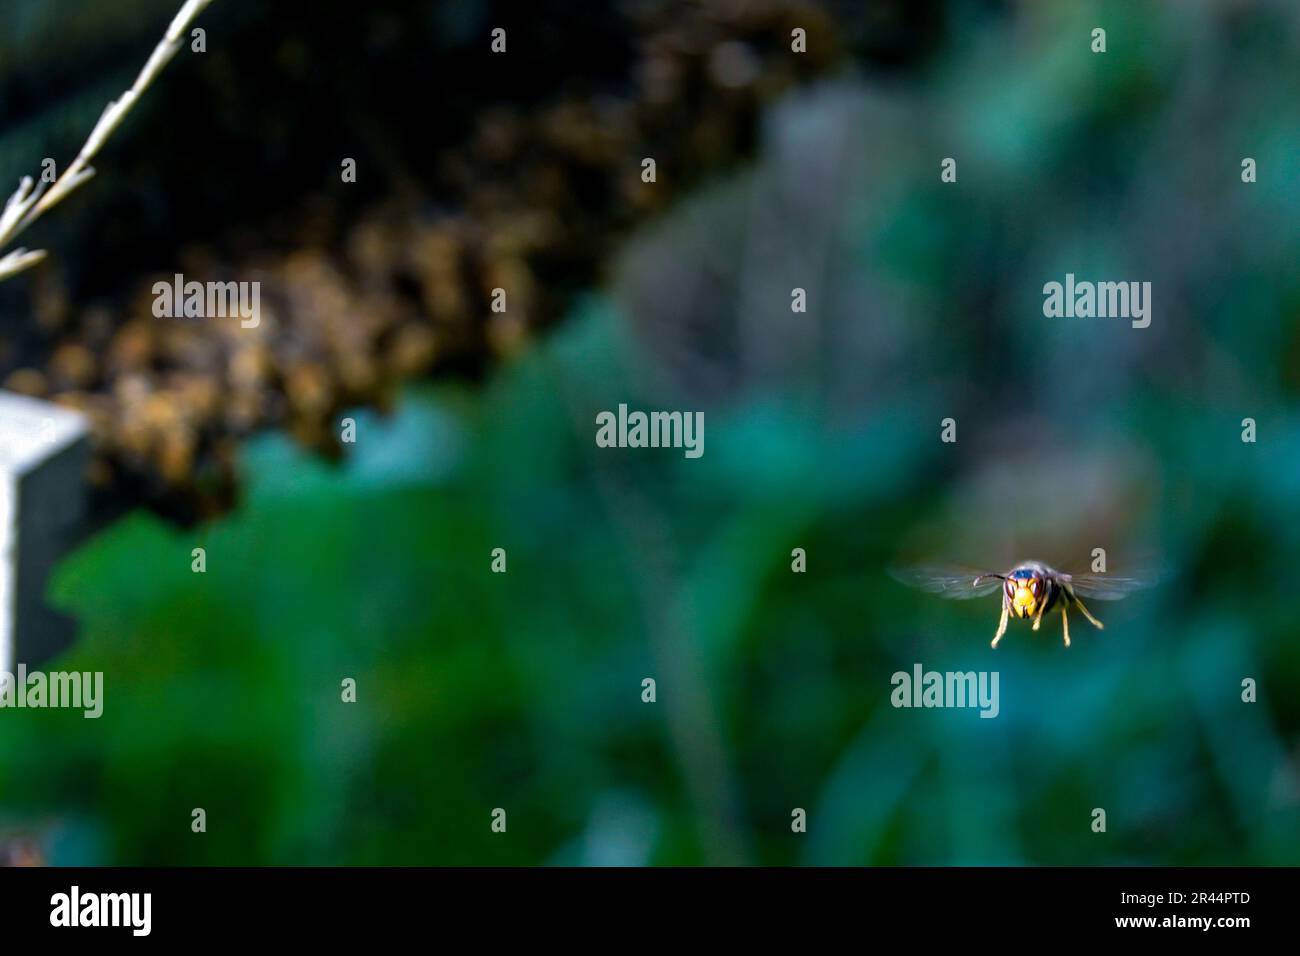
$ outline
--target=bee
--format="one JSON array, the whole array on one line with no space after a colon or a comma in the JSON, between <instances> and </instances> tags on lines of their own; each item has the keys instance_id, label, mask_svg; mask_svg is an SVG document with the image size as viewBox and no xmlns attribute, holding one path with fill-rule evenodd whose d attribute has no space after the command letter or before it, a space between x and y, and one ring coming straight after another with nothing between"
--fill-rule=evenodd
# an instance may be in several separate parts
<instances>
[{"instance_id":1,"label":"bee","mask_svg":"<svg viewBox=\"0 0 1300 956\"><path fill-rule=\"evenodd\" d=\"M990 572L974 573L943 569L923 568L894 572L894 576L903 583L952 599L966 599L986 596L1001 588L1002 604L1000 621L991 646L995 649L1007 630L1009 618L1033 619L1032 630L1037 631L1045 614L1058 608L1061 612L1065 647L1070 647L1068 612L1075 608L1099 631L1105 627L1081 601L1080 596L1101 600L1117 600L1150 584L1148 580L1137 577L1119 577L1107 575L1072 575L1057 570L1041 562L1030 561L1019 564L1005 573Z\"/></svg>"}]
</instances>

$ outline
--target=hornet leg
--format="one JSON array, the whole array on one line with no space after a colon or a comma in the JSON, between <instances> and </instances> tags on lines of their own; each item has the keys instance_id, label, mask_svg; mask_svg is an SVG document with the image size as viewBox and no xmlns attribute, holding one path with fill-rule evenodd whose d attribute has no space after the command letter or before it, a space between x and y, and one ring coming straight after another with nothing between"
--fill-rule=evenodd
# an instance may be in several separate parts
<instances>
[{"instance_id":1,"label":"hornet leg","mask_svg":"<svg viewBox=\"0 0 1300 956\"><path fill-rule=\"evenodd\" d=\"M991 645L995 649L998 643L1003 636L1006 630L1008 621L1008 607L1004 601L999 626Z\"/></svg>"},{"instance_id":2,"label":"hornet leg","mask_svg":"<svg viewBox=\"0 0 1300 956\"><path fill-rule=\"evenodd\" d=\"M1039 602L1039 607L1034 619L1032 630L1036 631L1039 629L1043 615L1047 604L1046 600L1044 600Z\"/></svg>"},{"instance_id":3,"label":"hornet leg","mask_svg":"<svg viewBox=\"0 0 1300 956\"><path fill-rule=\"evenodd\" d=\"M1092 615L1084 605L1075 597L1073 602L1087 619L1092 624L1098 629L1104 629L1104 625Z\"/></svg>"},{"instance_id":4,"label":"hornet leg","mask_svg":"<svg viewBox=\"0 0 1300 956\"><path fill-rule=\"evenodd\" d=\"M1067 648L1070 646L1070 642L1068 620L1068 602L1062 605L1063 634L1064 638L1064 643Z\"/></svg>"}]
</instances>

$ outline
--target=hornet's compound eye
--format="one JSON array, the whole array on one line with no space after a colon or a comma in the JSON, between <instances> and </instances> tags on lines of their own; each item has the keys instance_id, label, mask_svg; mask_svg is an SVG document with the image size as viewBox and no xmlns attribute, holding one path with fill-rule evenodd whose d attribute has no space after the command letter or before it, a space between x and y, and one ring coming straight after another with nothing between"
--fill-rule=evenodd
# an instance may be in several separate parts
<instances>
[{"instance_id":1,"label":"hornet's compound eye","mask_svg":"<svg viewBox=\"0 0 1300 956\"><path fill-rule=\"evenodd\" d=\"M1038 579L1031 579L1029 585L1030 591L1036 595L1038 591Z\"/></svg>"}]
</instances>

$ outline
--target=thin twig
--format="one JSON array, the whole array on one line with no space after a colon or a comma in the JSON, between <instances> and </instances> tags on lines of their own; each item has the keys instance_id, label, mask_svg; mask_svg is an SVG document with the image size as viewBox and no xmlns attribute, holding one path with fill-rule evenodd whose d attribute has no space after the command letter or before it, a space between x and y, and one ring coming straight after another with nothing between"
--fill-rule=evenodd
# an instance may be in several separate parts
<instances>
[{"instance_id":1,"label":"thin twig","mask_svg":"<svg viewBox=\"0 0 1300 956\"><path fill-rule=\"evenodd\" d=\"M31 177L24 177L0 214L0 250L7 246L44 213L60 202L96 173L90 163L113 132L119 127L138 99L182 46L188 26L212 0L186 0L131 87L118 99L108 104L76 158L47 190L45 182L35 183ZM44 250L31 251L20 247L0 258L0 282L44 259Z\"/></svg>"}]
</instances>

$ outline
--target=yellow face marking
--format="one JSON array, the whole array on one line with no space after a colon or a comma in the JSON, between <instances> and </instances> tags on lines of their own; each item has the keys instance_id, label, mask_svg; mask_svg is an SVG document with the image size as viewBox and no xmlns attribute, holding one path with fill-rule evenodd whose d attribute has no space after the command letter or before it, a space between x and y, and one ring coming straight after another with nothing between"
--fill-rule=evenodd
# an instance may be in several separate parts
<instances>
[{"instance_id":1,"label":"yellow face marking","mask_svg":"<svg viewBox=\"0 0 1300 956\"><path fill-rule=\"evenodd\" d=\"M1030 587L1031 582L1018 583L1012 602L1013 610L1019 618L1029 617L1034 613L1037 603L1037 597Z\"/></svg>"}]
</instances>

